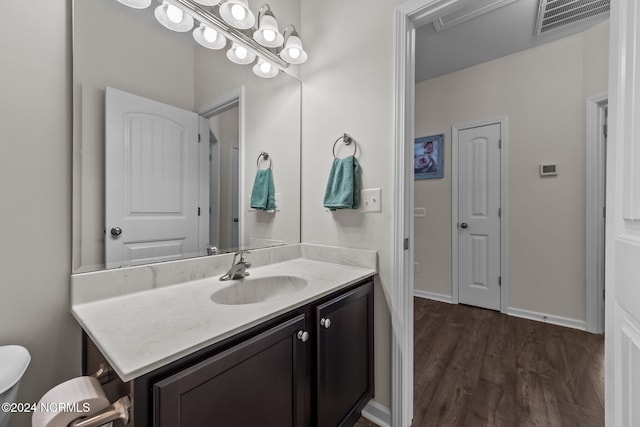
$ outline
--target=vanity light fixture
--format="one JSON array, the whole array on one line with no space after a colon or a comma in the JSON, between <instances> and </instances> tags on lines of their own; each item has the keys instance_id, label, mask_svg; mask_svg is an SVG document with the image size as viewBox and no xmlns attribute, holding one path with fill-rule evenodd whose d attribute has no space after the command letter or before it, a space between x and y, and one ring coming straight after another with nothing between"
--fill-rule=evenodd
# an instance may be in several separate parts
<instances>
[{"instance_id":1,"label":"vanity light fixture","mask_svg":"<svg viewBox=\"0 0 640 427\"><path fill-rule=\"evenodd\" d=\"M302 46L302 42L298 34L293 25L289 25L285 30L284 40L284 46L280 53L280 57L290 64L302 64L308 59L308 55L304 50Z\"/></svg>"},{"instance_id":2,"label":"vanity light fixture","mask_svg":"<svg viewBox=\"0 0 640 427\"><path fill-rule=\"evenodd\" d=\"M251 64L258 59L253 68L254 74L266 78L272 78L291 64L303 64L307 59L307 54L302 47L302 42L294 26L289 24L282 35L279 31L278 24L268 4L263 5L258 14L258 28L253 27L257 19L249 8L246 0L158 0L159 5L154 12L156 19L166 28L179 32L190 31L198 20L198 25L193 32L194 39L201 45L210 49L223 49L229 39L233 44L226 54L229 60L238 64ZM116 0L124 5L137 9L143 9L149 6L153 0Z\"/></svg>"},{"instance_id":3,"label":"vanity light fixture","mask_svg":"<svg viewBox=\"0 0 640 427\"><path fill-rule=\"evenodd\" d=\"M269 62L261 58L259 58L257 63L253 67L253 71L257 76L265 78L272 78L278 75L279 70L276 66Z\"/></svg>"},{"instance_id":4,"label":"vanity light fixture","mask_svg":"<svg viewBox=\"0 0 640 427\"><path fill-rule=\"evenodd\" d=\"M206 6L213 6L219 4L221 0L193 0L200 4Z\"/></svg>"},{"instance_id":5,"label":"vanity light fixture","mask_svg":"<svg viewBox=\"0 0 640 427\"><path fill-rule=\"evenodd\" d=\"M256 54L249 50L244 46L234 42L231 48L228 50L226 55L229 60L237 64L243 65L252 63L256 59Z\"/></svg>"},{"instance_id":6,"label":"vanity light fixture","mask_svg":"<svg viewBox=\"0 0 640 427\"><path fill-rule=\"evenodd\" d=\"M226 45L226 38L222 34L211 27L201 23L193 32L194 39L202 46L211 49L216 50L224 48Z\"/></svg>"},{"instance_id":7,"label":"vanity light fixture","mask_svg":"<svg viewBox=\"0 0 640 427\"><path fill-rule=\"evenodd\" d=\"M139 9L145 9L151 5L152 0L117 0L121 3L132 8Z\"/></svg>"},{"instance_id":8,"label":"vanity light fixture","mask_svg":"<svg viewBox=\"0 0 640 427\"><path fill-rule=\"evenodd\" d=\"M284 42L284 37L279 31L277 22L274 15L269 6L266 4L261 7L258 16L258 29L253 34L253 39L255 40L263 46L271 48L281 47Z\"/></svg>"},{"instance_id":9,"label":"vanity light fixture","mask_svg":"<svg viewBox=\"0 0 640 427\"><path fill-rule=\"evenodd\" d=\"M226 0L220 4L219 13L223 20L228 24L239 29L249 29L255 24L255 16L251 11L246 0Z\"/></svg>"},{"instance_id":10,"label":"vanity light fixture","mask_svg":"<svg viewBox=\"0 0 640 427\"><path fill-rule=\"evenodd\" d=\"M181 9L163 0L163 3L155 9L155 17L164 27L177 32L186 32L191 30L194 25L194 21L193 17L187 14Z\"/></svg>"}]
</instances>

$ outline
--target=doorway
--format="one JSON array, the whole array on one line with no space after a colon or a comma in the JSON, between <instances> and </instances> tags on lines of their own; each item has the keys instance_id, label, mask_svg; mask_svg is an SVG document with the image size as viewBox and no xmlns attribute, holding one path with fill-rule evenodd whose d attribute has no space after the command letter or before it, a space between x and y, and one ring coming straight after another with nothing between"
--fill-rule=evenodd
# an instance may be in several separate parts
<instances>
[{"instance_id":1,"label":"doorway","mask_svg":"<svg viewBox=\"0 0 640 427\"><path fill-rule=\"evenodd\" d=\"M210 102L199 111L201 118L201 133L209 135L208 144L200 144L201 158L207 161L201 165L202 178L208 182L209 194L201 196L209 201L209 214L206 218L209 223L209 230L207 248L209 254L213 254L237 249L243 240L244 200L239 195L239 189L244 187L242 160L243 156L244 122L244 88L240 87Z\"/></svg>"},{"instance_id":2,"label":"doorway","mask_svg":"<svg viewBox=\"0 0 640 427\"><path fill-rule=\"evenodd\" d=\"M213 190L210 197L210 222L211 220L209 247L216 247L216 251L236 250L239 246L240 220L240 199L239 195L240 163L240 153L239 138L240 134L239 119L239 108L237 104L207 116L208 132L214 137L210 140L208 157L210 188Z\"/></svg>"},{"instance_id":3,"label":"doorway","mask_svg":"<svg viewBox=\"0 0 640 427\"><path fill-rule=\"evenodd\" d=\"M403 152L398 157L398 173L395 177L400 177L405 180L404 184L395 186L398 192L409 192L410 196L414 191L408 191L414 185L411 172L406 170L411 166L409 147L414 138L424 135L439 133L448 128L442 126L414 135L412 130L415 128L413 115L415 102L414 65L415 40L413 32L415 28L447 13L446 9L454 6L455 2L441 1L425 1L421 5L405 3L397 15L396 25L398 37L396 48L397 56L396 66L398 86L396 116L399 128L396 134L398 147ZM534 141L523 144L519 147L519 151L514 149L513 154L526 160L526 163L513 163L512 169L516 172L526 169L528 175L520 180L527 185L516 195L525 202L518 205L530 215L534 217L539 216L539 212L554 212L560 209L560 202L565 199L576 198L576 191L557 192L551 197L536 197L536 191L540 194L544 191L554 190L562 179L570 176L574 180L584 173L584 157L575 155L565 146L557 145L567 151L559 153L553 149L549 149L544 144L548 141L551 134L538 135ZM412 285L411 271L414 266L413 251L417 249L418 242L407 245L407 241L394 240L395 254L398 265L394 272L404 285ZM532 233L539 238L538 246L526 249L546 255L555 237L543 239L538 229L529 228L527 219L519 219L517 223L513 225L511 230L518 244L509 249L519 251ZM408 200L399 196L397 201L402 203L402 208L398 214L395 226L396 237L408 238L413 243L413 234L414 224L412 216L413 210L411 197L407 196ZM404 291L401 297L394 301L394 310L399 313L398 317L406 327L410 327L412 318L408 312L411 305L411 300ZM536 320L546 320L541 313L546 312L561 311L555 306L548 307L543 305L539 307L531 305L528 312L521 310L513 315L527 316L531 318L540 315ZM533 266L527 265L519 270L512 268L519 278L531 278L529 270L536 270L551 274L543 269L548 265L548 259L542 259ZM541 287L551 282L542 280L542 285L528 283L524 284L520 283L518 290L523 292L519 295L520 301L525 301ZM542 177L539 173L540 166L560 164L560 179ZM396 356L394 372L406 372L407 366L403 363L412 363L411 355L400 352ZM530 109L527 115L541 119L541 113L548 113L554 105L542 104ZM567 159L574 161L579 158L582 173L568 173L570 169L562 169L562 165L567 165ZM557 215L561 221L568 222L570 218L575 218L575 207L570 211L566 210ZM394 392L394 396L402 396L402 392L408 392L410 388L406 376L399 385L403 387L402 391ZM442 106L442 102L447 96L431 97L432 102L438 99L437 106L441 111L447 108ZM410 334L403 330L401 337L410 349ZM537 130L524 126L518 130L524 134L532 134ZM485 117L503 113L502 111L480 113L479 117ZM556 261L560 258L556 257L550 259L559 272L562 263ZM461 117L455 119L463 122L469 118L473 119L479 115L467 114L467 118ZM583 200L578 200L582 218L584 218L584 204ZM575 319L580 319L584 312L575 311L571 313ZM481 104L490 103L494 97L482 98ZM574 246L573 253L581 252L577 258L583 257L583 252ZM578 225L580 234L584 236L583 226L581 221ZM582 144L584 144L584 125L581 125L582 137ZM521 122L509 122L517 127L521 126ZM577 322L566 326L581 327ZM574 319L561 319L558 315L557 321L565 321ZM405 306L395 304L400 299ZM563 138L560 142L565 143L570 138ZM537 227L543 231L547 224ZM553 136L563 133L554 131ZM555 298L559 303L563 298ZM518 94L529 93L525 90ZM524 107L533 107L531 103ZM402 408L407 409L406 402ZM553 281L564 281L557 278ZM578 141L575 137L570 141ZM584 97L579 101L584 103ZM544 114L545 119L550 115ZM407 417L407 412L402 414ZM579 301L583 309L582 301ZM408 249L407 253L402 252ZM559 128L563 130L565 126ZM581 193L580 198L584 197Z\"/></svg>"}]
</instances>

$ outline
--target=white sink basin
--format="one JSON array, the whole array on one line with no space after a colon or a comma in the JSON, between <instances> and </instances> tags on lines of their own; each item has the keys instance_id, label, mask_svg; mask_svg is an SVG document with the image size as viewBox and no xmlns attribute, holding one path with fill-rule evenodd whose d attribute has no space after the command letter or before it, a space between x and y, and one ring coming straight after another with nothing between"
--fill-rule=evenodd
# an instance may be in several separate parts
<instances>
[{"instance_id":1,"label":"white sink basin","mask_svg":"<svg viewBox=\"0 0 640 427\"><path fill-rule=\"evenodd\" d=\"M231 285L219 290L211 296L211 300L216 303L226 305L239 305L259 303L281 298L297 292L307 286L307 281L302 278L294 276L266 276L253 278L250 276L240 280L228 281Z\"/></svg>"}]
</instances>

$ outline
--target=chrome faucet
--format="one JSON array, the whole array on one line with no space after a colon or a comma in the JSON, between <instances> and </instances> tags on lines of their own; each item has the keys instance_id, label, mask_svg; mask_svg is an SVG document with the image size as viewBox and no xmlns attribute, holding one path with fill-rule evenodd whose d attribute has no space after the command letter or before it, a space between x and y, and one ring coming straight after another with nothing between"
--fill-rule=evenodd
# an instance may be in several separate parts
<instances>
[{"instance_id":1,"label":"chrome faucet","mask_svg":"<svg viewBox=\"0 0 640 427\"><path fill-rule=\"evenodd\" d=\"M250 252L247 250L243 250L235 253L233 260L232 265L229 271L224 275L220 277L220 281L230 280L234 280L241 279L249 275L249 272L246 271L247 268L251 267L251 263L244 259L245 254ZM241 258L236 262L238 256Z\"/></svg>"}]
</instances>

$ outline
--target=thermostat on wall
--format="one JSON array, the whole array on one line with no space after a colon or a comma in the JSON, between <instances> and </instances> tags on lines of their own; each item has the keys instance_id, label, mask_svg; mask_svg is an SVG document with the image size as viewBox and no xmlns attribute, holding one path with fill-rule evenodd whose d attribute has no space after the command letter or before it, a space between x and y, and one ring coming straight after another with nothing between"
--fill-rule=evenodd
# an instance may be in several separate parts
<instances>
[{"instance_id":1,"label":"thermostat on wall","mask_svg":"<svg viewBox=\"0 0 640 427\"><path fill-rule=\"evenodd\" d=\"M555 164L550 164L546 165L540 165L540 176L557 176L557 165Z\"/></svg>"}]
</instances>

